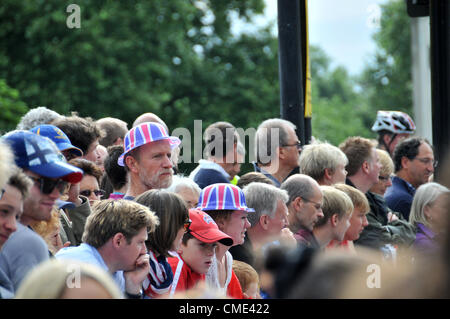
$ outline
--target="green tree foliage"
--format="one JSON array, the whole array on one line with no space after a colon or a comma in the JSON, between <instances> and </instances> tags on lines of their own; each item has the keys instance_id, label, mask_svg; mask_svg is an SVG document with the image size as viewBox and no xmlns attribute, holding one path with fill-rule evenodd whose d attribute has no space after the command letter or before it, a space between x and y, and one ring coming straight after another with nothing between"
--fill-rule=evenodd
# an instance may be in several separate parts
<instances>
[{"instance_id":1,"label":"green tree foliage","mask_svg":"<svg viewBox=\"0 0 450 319\"><path fill-rule=\"evenodd\" d=\"M316 138L337 145L349 136L360 136L371 137L372 134L369 128L364 124L362 119L367 115L368 110L365 102L362 96L355 91L356 82L348 73L345 68L339 66L333 69L330 68L331 60L322 49L311 45L310 50L312 82L312 135Z\"/></svg>"},{"instance_id":2,"label":"green tree foliage","mask_svg":"<svg viewBox=\"0 0 450 319\"><path fill-rule=\"evenodd\" d=\"M237 12L241 18L249 19L252 14L261 13L264 7L262 0L240 1L188 1L184 0L116 1L81 0L76 2L81 9L81 28L67 28L66 21L70 14L66 12L66 5L57 0L25 2L5 0L0 7L0 36L2 43L0 50L0 75L20 91L28 105L46 105L61 113L76 111L82 116L98 118L105 116L119 117L130 123L140 114L147 111L155 112L165 119L170 127L189 127L192 117L205 118L207 114L217 119L219 113L229 120L234 108L241 110L240 106L231 103L241 92L239 81L259 82L259 72L238 74L236 68L257 63L252 56L262 55L267 38L257 39L244 37L237 41L231 39L229 15L231 11ZM244 96L241 100L251 105L253 96ZM260 45L259 54L248 51ZM256 83L254 87L265 87ZM222 111L210 111L214 108Z\"/></svg>"},{"instance_id":3,"label":"green tree foliage","mask_svg":"<svg viewBox=\"0 0 450 319\"><path fill-rule=\"evenodd\" d=\"M8 86L4 79L0 79L0 135L10 130L12 130L16 127L15 123L19 122L21 116L28 111L26 104L20 100L19 93L18 91Z\"/></svg>"},{"instance_id":4,"label":"green tree foliage","mask_svg":"<svg viewBox=\"0 0 450 319\"><path fill-rule=\"evenodd\" d=\"M412 114L412 86L411 63L411 38L410 17L407 15L405 1L395 0L382 5L381 25L379 31L375 33L373 37L377 46L376 52L373 60L365 69L361 76L360 84L371 108L373 116L369 119L366 119L366 125L372 125L375 118L376 111L381 109L392 110L399 110Z\"/></svg>"}]
</instances>

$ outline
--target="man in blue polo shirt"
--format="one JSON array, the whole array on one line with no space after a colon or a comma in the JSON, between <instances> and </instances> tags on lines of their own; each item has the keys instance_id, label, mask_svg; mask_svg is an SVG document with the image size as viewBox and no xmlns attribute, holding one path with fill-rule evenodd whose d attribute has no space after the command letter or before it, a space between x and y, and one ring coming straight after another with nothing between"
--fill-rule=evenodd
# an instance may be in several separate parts
<instances>
[{"instance_id":1,"label":"man in blue polo shirt","mask_svg":"<svg viewBox=\"0 0 450 319\"><path fill-rule=\"evenodd\" d=\"M426 139L417 137L405 139L395 147L393 158L395 167L395 175L392 180L392 186L387 189L384 197L388 207L394 211L401 213L406 220L409 220L409 216L412 202L416 190L419 186L428 182L431 175L433 174L435 165L434 155L432 147Z\"/></svg>"}]
</instances>

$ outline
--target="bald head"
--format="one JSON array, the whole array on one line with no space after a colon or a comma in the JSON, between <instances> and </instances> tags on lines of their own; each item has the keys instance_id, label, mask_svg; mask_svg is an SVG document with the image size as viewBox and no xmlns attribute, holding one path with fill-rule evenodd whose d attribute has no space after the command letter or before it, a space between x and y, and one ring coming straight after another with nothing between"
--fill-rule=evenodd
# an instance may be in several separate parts
<instances>
[{"instance_id":1,"label":"bald head","mask_svg":"<svg viewBox=\"0 0 450 319\"><path fill-rule=\"evenodd\" d=\"M141 114L138 118L137 117L133 124L133 127L135 127L143 123L148 122L155 122L160 124L163 125L167 132L169 132L169 130L165 122L159 117L155 114L150 112L146 113Z\"/></svg>"},{"instance_id":2,"label":"bald head","mask_svg":"<svg viewBox=\"0 0 450 319\"><path fill-rule=\"evenodd\" d=\"M319 185L316 180L311 177L307 175L301 174L293 174L282 183L280 188L286 190L289 196L289 201L285 204L289 206L290 203L298 197L304 198L308 199L313 197L316 190L320 190Z\"/></svg>"}]
</instances>

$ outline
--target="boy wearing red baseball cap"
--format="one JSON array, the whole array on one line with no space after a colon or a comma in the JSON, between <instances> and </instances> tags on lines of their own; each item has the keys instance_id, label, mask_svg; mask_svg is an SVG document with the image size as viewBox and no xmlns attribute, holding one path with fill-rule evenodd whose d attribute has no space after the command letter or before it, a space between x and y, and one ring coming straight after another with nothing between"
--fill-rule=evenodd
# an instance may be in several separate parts
<instances>
[{"instance_id":1,"label":"boy wearing red baseball cap","mask_svg":"<svg viewBox=\"0 0 450 319\"><path fill-rule=\"evenodd\" d=\"M208 271L215 257L215 249L218 242L229 247L233 244L232 238L219 230L217 225L211 217L203 211L196 209L192 209L188 212L191 223L188 230L183 237L181 246L175 257L169 257L168 261L172 268L174 277L170 291L170 296L173 296L175 292L181 292L195 287L198 282L205 280L205 275Z\"/></svg>"}]
</instances>

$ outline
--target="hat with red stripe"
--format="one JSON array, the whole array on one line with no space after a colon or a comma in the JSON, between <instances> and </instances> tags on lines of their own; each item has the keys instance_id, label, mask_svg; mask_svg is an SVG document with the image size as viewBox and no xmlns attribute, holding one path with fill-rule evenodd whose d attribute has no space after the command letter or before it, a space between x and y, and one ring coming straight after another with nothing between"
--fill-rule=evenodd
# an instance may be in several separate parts
<instances>
[{"instance_id":1,"label":"hat with red stripe","mask_svg":"<svg viewBox=\"0 0 450 319\"><path fill-rule=\"evenodd\" d=\"M207 243L219 242L227 246L231 246L233 243L233 239L228 235L220 230L218 226L212 218L206 213L198 209L189 209L189 217L191 221L188 232L196 238L201 241Z\"/></svg>"},{"instance_id":2,"label":"hat with red stripe","mask_svg":"<svg viewBox=\"0 0 450 319\"><path fill-rule=\"evenodd\" d=\"M129 131L127 133L124 140L124 153L119 157L118 162L119 166L124 166L124 157L128 152L141 146L149 143L161 140L168 140L172 150L181 143L179 137L169 136L165 128L161 124L153 122L145 122L133 128Z\"/></svg>"},{"instance_id":3,"label":"hat with red stripe","mask_svg":"<svg viewBox=\"0 0 450 319\"><path fill-rule=\"evenodd\" d=\"M207 186L203 189L201 193L199 198L199 202L197 208L204 211L215 210L234 210L250 212L256 211L252 208L247 207L245 197L243 191L239 187L229 183L218 183Z\"/></svg>"}]
</instances>

